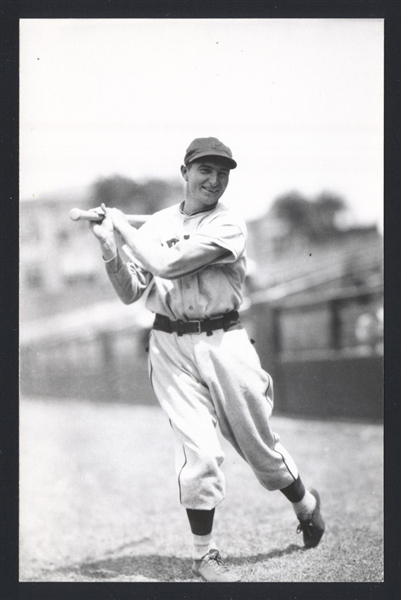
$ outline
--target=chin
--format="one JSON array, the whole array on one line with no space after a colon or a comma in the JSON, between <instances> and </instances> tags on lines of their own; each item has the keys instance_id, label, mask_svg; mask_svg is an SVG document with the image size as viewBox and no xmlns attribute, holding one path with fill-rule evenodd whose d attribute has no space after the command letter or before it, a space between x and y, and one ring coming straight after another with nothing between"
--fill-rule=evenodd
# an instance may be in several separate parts
<instances>
[{"instance_id":1,"label":"chin","mask_svg":"<svg viewBox=\"0 0 401 600\"><path fill-rule=\"evenodd\" d=\"M217 194L214 196L203 196L202 200L204 204L211 205L213 205L217 203L220 199L222 195L223 194Z\"/></svg>"}]
</instances>

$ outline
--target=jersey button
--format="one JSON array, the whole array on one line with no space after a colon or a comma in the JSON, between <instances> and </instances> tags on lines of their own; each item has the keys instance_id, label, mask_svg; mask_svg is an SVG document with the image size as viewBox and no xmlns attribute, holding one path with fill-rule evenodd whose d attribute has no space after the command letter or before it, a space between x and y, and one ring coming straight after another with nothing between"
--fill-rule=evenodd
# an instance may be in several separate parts
<instances>
[{"instance_id":1,"label":"jersey button","mask_svg":"<svg viewBox=\"0 0 401 600\"><path fill-rule=\"evenodd\" d=\"M189 306L189 310L193 310L193 306Z\"/></svg>"}]
</instances>

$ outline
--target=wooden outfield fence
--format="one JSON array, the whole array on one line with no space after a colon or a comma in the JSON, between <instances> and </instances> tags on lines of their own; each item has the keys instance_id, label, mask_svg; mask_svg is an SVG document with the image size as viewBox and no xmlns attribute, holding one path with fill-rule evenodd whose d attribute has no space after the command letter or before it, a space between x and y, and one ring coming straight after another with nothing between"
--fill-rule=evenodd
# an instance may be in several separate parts
<instances>
[{"instance_id":1,"label":"wooden outfield fence","mask_svg":"<svg viewBox=\"0 0 401 600\"><path fill-rule=\"evenodd\" d=\"M264 295L259 294L247 311L246 320L251 336L255 337L257 349L263 365L272 375L275 382L275 406L278 413L309 417L338 417L381 420L383 411L383 347L381 315L382 286L379 279L368 287L351 288L336 292L317 293L308 299L288 298L269 300L268 293ZM365 322L366 336L360 331Z\"/></svg>"},{"instance_id":2,"label":"wooden outfield fence","mask_svg":"<svg viewBox=\"0 0 401 600\"><path fill-rule=\"evenodd\" d=\"M308 297L298 295L301 287L298 281L295 296L290 294L287 286L252 295L247 309L242 312L241 317L250 337L254 339L263 366L273 377L275 384L275 409L278 414L289 414L310 417L335 417L380 419L383 411L383 392L382 388L383 352L380 330L365 340L358 339L358 324L362 319L374 321L381 302L381 281L377 280L367 287L351 288L335 291L317 292L304 285L304 291L309 290ZM118 319L118 303L112 310L115 319L107 319L111 306L106 306L104 318L98 316L99 326L84 329L84 327L44 329L37 336L21 336L20 353L20 387L22 395L31 396L82 398L98 401L126 402L138 404L156 403L148 378L146 350L149 328L140 318L127 325L126 312Z\"/></svg>"}]
</instances>

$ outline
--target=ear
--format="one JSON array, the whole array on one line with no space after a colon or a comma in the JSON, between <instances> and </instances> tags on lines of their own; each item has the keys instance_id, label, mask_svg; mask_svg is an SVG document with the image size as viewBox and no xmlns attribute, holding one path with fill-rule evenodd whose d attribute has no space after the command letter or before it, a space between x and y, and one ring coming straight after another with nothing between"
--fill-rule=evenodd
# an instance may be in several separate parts
<instances>
[{"instance_id":1,"label":"ear","mask_svg":"<svg viewBox=\"0 0 401 600\"><path fill-rule=\"evenodd\" d=\"M188 167L184 165L183 164L180 168L182 176L186 182L187 180L188 182Z\"/></svg>"}]
</instances>

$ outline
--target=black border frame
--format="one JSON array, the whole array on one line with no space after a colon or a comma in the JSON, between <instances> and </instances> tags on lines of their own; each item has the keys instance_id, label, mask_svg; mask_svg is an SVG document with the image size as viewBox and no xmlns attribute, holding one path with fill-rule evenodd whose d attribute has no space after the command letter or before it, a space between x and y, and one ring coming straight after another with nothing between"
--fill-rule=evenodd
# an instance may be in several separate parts
<instances>
[{"instance_id":1,"label":"black border frame","mask_svg":"<svg viewBox=\"0 0 401 600\"><path fill-rule=\"evenodd\" d=\"M150 600L175 598L192 599L217 597L221 600L247 599L284 600L392 600L401 596L400 553L401 533L399 511L401 505L400 488L400 364L401 336L399 315L400 311L400 191L400 131L401 95L400 91L401 35L401 2L397 0L333 0L277 1L269 0L227 1L221 0L170 1L154 0L86 0L22 1L0 0L1 30L1 198L0 241L1 289L0 300L1 330L1 448L1 517L0 600L41 600L146 598ZM18 166L19 130L19 18L334 18L385 19L385 103L384 138L385 193L384 212L385 330L385 411L385 583L271 583L218 584L100 583L18 583L18 454L19 414L18 410L19 304L19 209Z\"/></svg>"}]
</instances>

